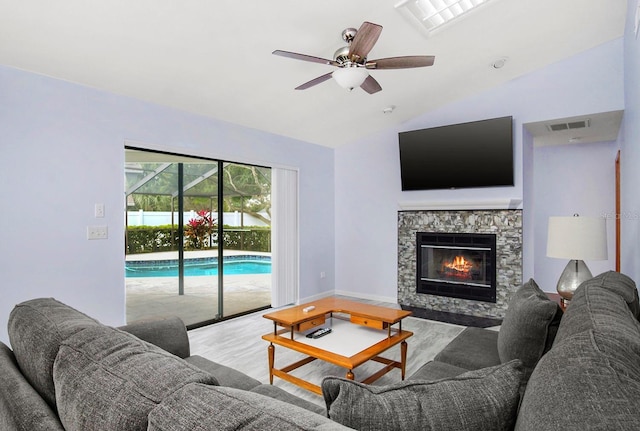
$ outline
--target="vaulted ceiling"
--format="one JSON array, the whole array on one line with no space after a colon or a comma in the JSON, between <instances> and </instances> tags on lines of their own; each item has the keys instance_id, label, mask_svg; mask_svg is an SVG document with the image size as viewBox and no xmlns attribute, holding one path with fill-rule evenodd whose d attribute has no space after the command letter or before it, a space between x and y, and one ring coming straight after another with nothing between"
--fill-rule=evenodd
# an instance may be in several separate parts
<instances>
[{"instance_id":1,"label":"vaulted ceiling","mask_svg":"<svg viewBox=\"0 0 640 431\"><path fill-rule=\"evenodd\" d=\"M58 1L34 0L0 0L0 64L22 69L325 146L336 147L382 129L393 126L453 101L463 98L622 36L627 2L622 0L493 0L427 38L394 7L400 0L333 0L313 1L287 0L109 0L72 0ZM358 88L349 92L331 80L306 90L293 90L296 86L333 70L330 66L274 56L271 51L279 49L332 59L334 52L344 44L340 33L347 27L358 27L365 21L381 24L384 30L368 57L375 58L410 55L436 55L434 66L416 69L370 71L384 90L371 95ZM493 68L494 61L507 58L503 68ZM382 113L388 107L395 107L392 113Z\"/></svg>"}]
</instances>

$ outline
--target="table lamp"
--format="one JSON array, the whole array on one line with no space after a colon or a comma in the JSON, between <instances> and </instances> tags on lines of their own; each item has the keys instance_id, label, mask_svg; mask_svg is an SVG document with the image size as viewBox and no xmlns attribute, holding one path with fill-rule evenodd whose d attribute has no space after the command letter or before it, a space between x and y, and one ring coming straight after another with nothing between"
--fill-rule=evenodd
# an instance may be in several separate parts
<instances>
[{"instance_id":1,"label":"table lamp","mask_svg":"<svg viewBox=\"0 0 640 431\"><path fill-rule=\"evenodd\" d=\"M557 285L557 291L564 300L569 301L580 284L593 277L584 260L604 260L608 258L607 251L606 219L602 217L580 217L576 214L572 217L549 217L548 228L547 257L570 259L561 275Z\"/></svg>"}]
</instances>

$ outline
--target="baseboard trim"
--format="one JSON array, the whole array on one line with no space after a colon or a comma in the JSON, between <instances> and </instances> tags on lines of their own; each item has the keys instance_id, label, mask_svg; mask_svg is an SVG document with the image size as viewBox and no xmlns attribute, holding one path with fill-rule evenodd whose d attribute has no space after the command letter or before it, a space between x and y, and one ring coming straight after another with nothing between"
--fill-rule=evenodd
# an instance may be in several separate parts
<instances>
[{"instance_id":1,"label":"baseboard trim","mask_svg":"<svg viewBox=\"0 0 640 431\"><path fill-rule=\"evenodd\" d=\"M349 297L368 300L375 301L384 302L394 304L398 304L397 296L389 297L377 295L373 295L353 292L349 291L335 290L335 295L347 296Z\"/></svg>"},{"instance_id":2,"label":"baseboard trim","mask_svg":"<svg viewBox=\"0 0 640 431\"><path fill-rule=\"evenodd\" d=\"M373 295L357 293L349 291L337 290L332 290L334 291L329 291L299 299L297 305L306 303L322 299L328 297L337 295L342 296L350 297L356 299L362 299L367 300L387 303L394 304L398 304L397 297L389 297L377 295Z\"/></svg>"},{"instance_id":3,"label":"baseboard trim","mask_svg":"<svg viewBox=\"0 0 640 431\"><path fill-rule=\"evenodd\" d=\"M333 296L335 295L334 291L328 291L315 295L309 296L304 298L300 298L297 302L296 305L298 305L302 304L319 300L328 297Z\"/></svg>"}]
</instances>

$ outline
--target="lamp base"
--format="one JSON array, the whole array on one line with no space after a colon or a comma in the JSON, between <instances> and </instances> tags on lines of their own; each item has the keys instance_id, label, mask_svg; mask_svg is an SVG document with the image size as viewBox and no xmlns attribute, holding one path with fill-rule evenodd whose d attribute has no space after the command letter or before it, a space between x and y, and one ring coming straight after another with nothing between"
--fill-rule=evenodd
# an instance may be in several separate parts
<instances>
[{"instance_id":1,"label":"lamp base","mask_svg":"<svg viewBox=\"0 0 640 431\"><path fill-rule=\"evenodd\" d=\"M570 260L561 275L557 284L557 291L561 297L567 300L571 300L575 291L581 283L593 277L590 271L583 260L577 260Z\"/></svg>"}]
</instances>

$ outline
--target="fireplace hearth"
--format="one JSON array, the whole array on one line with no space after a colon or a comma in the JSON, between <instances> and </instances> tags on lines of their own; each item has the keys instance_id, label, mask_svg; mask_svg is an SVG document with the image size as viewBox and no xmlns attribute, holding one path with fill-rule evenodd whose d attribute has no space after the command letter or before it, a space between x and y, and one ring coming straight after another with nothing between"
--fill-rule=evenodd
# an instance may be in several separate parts
<instances>
[{"instance_id":1,"label":"fireplace hearth","mask_svg":"<svg viewBox=\"0 0 640 431\"><path fill-rule=\"evenodd\" d=\"M417 232L416 237L416 289L417 293L496 303L496 236L492 234Z\"/></svg>"}]
</instances>

